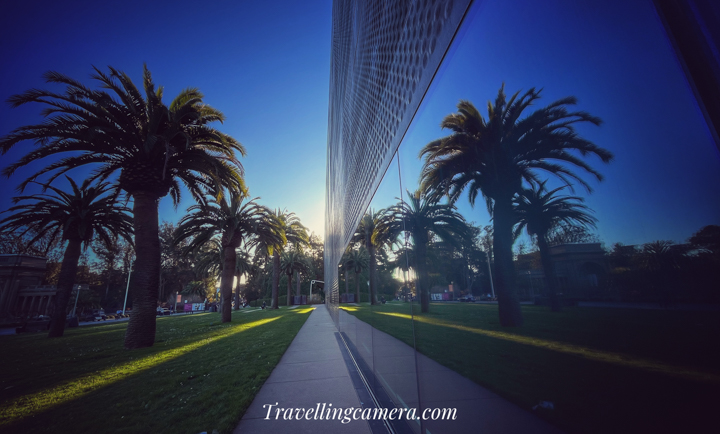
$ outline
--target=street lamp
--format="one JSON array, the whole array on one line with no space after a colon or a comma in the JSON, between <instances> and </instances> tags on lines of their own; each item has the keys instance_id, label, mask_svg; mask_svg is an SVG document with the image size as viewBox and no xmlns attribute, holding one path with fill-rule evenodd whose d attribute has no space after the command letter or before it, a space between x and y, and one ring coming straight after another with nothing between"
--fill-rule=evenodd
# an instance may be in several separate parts
<instances>
[{"instance_id":1,"label":"street lamp","mask_svg":"<svg viewBox=\"0 0 720 434\"><path fill-rule=\"evenodd\" d=\"M484 251L487 261L491 287L492 295L492 299L496 298L494 288L492 273L490 261L488 253Z\"/></svg>"},{"instance_id":2,"label":"street lamp","mask_svg":"<svg viewBox=\"0 0 720 434\"><path fill-rule=\"evenodd\" d=\"M134 261L132 261L130 266L129 271L125 297L124 302L122 314L125 315L127 300L129 290L129 286L131 277L132 269L133 269Z\"/></svg>"}]
</instances>

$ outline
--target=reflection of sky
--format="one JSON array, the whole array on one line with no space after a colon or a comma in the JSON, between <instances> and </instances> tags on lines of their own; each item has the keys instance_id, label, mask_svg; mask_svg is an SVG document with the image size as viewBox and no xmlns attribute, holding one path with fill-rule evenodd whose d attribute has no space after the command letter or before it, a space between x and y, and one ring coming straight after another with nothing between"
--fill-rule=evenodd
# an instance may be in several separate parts
<instances>
[{"instance_id":1,"label":"reflection of sky","mask_svg":"<svg viewBox=\"0 0 720 434\"><path fill-rule=\"evenodd\" d=\"M606 243L622 242L630 245L664 238L682 242L702 226L720 221L720 159L679 65L649 2L595 1L593 6L571 1L531 2L513 1L483 1L476 4L400 150L403 188L416 189L421 163L417 157L422 145L450 133L439 128L440 119L454 111L459 99L469 99L485 115L487 101L495 98L501 83L505 82L507 95L535 86L544 88L541 106L571 94L579 99L578 107L604 120L602 127L586 126L579 130L587 138L615 153L615 161L607 165L590 159L606 178L602 183L592 182L595 192L587 197L587 204L597 212L599 237ZM399 194L395 161L387 179L372 205L379 208ZM465 195L458 204L466 219L487 225L489 218L481 198L472 210ZM584 189L575 192L585 195Z\"/></svg>"},{"instance_id":2,"label":"reflection of sky","mask_svg":"<svg viewBox=\"0 0 720 434\"><path fill-rule=\"evenodd\" d=\"M482 111L504 80L508 93L533 86L544 87L544 104L568 95L578 96L581 108L604 119L603 127L583 127L582 134L615 153L616 161L599 169L607 176L587 202L598 213L600 237L606 242L640 243L660 238L682 241L705 224L720 222L720 163L699 112L649 1L594 1L594 7L575 1L535 2L478 0L400 152L404 186L414 190L419 170L418 151L426 143L447 133L437 127L442 118L453 111L460 98L472 100ZM112 65L126 71L139 84L142 62L147 62L158 84L165 84L167 100L186 86L197 86L205 93L207 102L223 111L228 119L222 129L246 145L249 155L243 159L252 196L262 196L262 203L295 211L310 228L322 234L323 222L330 37L331 2L215 2L205 5L174 3L174 8L139 1L101 2L73 1L42 4L22 1L4 5L0 20L0 100L32 87L46 87L39 76L52 68L76 78L88 77L91 65ZM11 109L0 103L0 136L21 125L38 121L39 106ZM385 207L399 194L395 162L372 206ZM0 179L0 209L8 208L13 187L31 171L23 171L10 180ZM191 202L187 195L176 212L167 198L161 202L161 218L175 222ZM471 220L484 225L489 220L482 202L473 211L464 200L460 209ZM19 149L4 157L1 165L22 155Z\"/></svg>"}]
</instances>

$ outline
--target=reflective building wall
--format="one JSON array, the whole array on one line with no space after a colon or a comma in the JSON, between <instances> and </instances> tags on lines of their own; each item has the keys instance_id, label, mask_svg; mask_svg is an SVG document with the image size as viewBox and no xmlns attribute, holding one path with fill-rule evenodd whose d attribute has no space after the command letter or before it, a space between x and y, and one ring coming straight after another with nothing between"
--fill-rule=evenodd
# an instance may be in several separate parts
<instances>
[{"instance_id":1,"label":"reflective building wall","mask_svg":"<svg viewBox=\"0 0 720 434\"><path fill-rule=\"evenodd\" d=\"M720 394L720 218L720 156L713 124L712 94L701 91L719 58L714 52L715 7L706 2L624 1L491 1L475 2L335 2L328 144L325 264L328 300L338 330L380 408L416 410L416 417L388 424L395 432L703 432L711 425ZM682 54L683 31L708 35L702 45L710 74L695 75ZM699 16L694 27L669 27L667 13L676 5ZM454 420L430 417L436 409L454 410Z\"/></svg>"}]
</instances>

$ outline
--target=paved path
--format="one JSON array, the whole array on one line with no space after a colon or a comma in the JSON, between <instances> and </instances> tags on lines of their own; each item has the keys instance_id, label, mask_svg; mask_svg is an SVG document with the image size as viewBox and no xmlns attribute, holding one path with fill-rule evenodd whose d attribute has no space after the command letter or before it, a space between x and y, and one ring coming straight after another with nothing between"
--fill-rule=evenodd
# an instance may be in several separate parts
<instances>
[{"instance_id":1,"label":"paved path","mask_svg":"<svg viewBox=\"0 0 720 434\"><path fill-rule=\"evenodd\" d=\"M275 421L275 406L269 420L265 419L268 413L268 407L263 408L263 404L273 404L278 403L278 407L287 408L316 409L318 404L332 404L333 408L361 407L361 405L351 379L335 335L336 329L325 305L317 305L253 401L233 433L318 433L316 432L371 434L367 422L359 420L344 424L336 420L305 420L283 420L282 415Z\"/></svg>"}]
</instances>

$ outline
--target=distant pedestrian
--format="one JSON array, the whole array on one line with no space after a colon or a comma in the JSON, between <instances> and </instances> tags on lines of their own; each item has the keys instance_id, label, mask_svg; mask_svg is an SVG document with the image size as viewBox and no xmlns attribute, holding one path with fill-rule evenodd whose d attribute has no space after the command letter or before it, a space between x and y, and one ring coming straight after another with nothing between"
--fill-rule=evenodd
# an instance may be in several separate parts
<instances>
[{"instance_id":1,"label":"distant pedestrian","mask_svg":"<svg viewBox=\"0 0 720 434\"><path fill-rule=\"evenodd\" d=\"M266 303L264 300L261 307L262 309L266 309Z\"/></svg>"}]
</instances>

